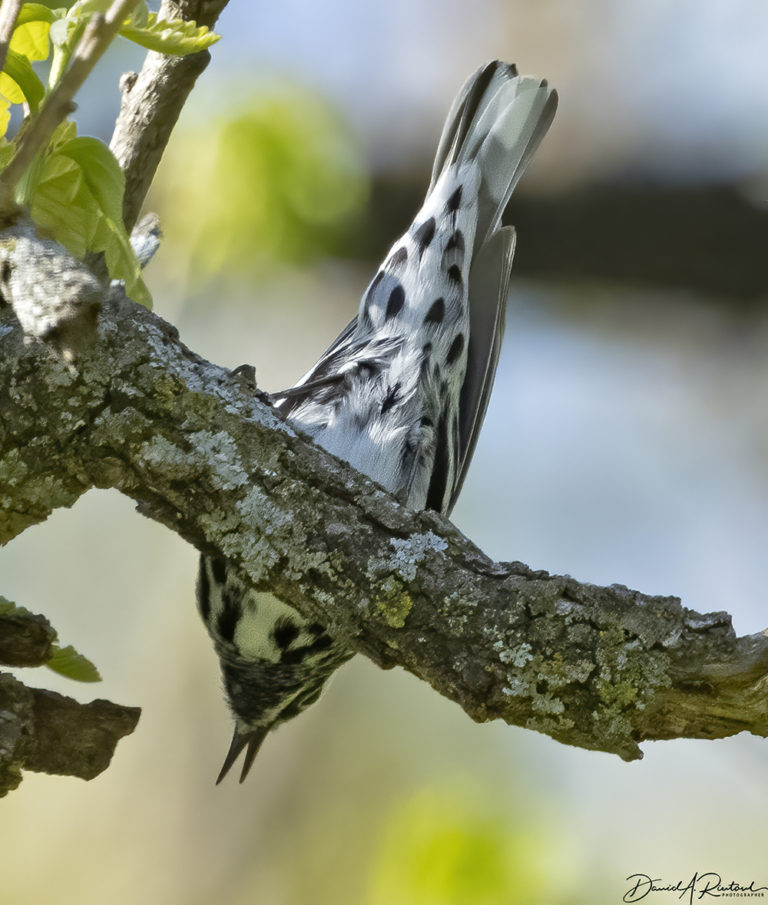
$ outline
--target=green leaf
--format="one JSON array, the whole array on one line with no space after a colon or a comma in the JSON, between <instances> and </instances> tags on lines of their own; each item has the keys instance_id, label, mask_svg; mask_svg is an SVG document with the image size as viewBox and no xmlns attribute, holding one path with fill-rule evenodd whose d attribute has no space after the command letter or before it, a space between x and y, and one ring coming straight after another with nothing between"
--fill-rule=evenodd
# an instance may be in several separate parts
<instances>
[{"instance_id":1,"label":"green leaf","mask_svg":"<svg viewBox=\"0 0 768 905\"><path fill-rule=\"evenodd\" d=\"M14 153L14 145L6 141L4 138L0 137L0 171L8 164ZM0 119L2 116L2 101L0 101Z\"/></svg>"},{"instance_id":2,"label":"green leaf","mask_svg":"<svg viewBox=\"0 0 768 905\"><path fill-rule=\"evenodd\" d=\"M55 17L51 9L39 3L25 3L21 8L10 44L11 49L26 57L31 61L37 61L47 59L49 52L49 32Z\"/></svg>"},{"instance_id":3,"label":"green leaf","mask_svg":"<svg viewBox=\"0 0 768 905\"><path fill-rule=\"evenodd\" d=\"M65 142L58 147L57 154L71 159L79 165L87 184L103 213L115 221L122 222L122 210L125 187L125 177L116 159L105 143L95 138L80 136Z\"/></svg>"},{"instance_id":4,"label":"green leaf","mask_svg":"<svg viewBox=\"0 0 768 905\"><path fill-rule=\"evenodd\" d=\"M69 157L58 155L58 148L76 137L76 123L64 120L54 131L47 154L39 163L31 179L24 198L18 199L20 203L28 201L32 218L35 222L64 245L77 257L83 258L89 250L94 250L94 239L102 215L100 207L85 182L80 165Z\"/></svg>"},{"instance_id":5,"label":"green leaf","mask_svg":"<svg viewBox=\"0 0 768 905\"><path fill-rule=\"evenodd\" d=\"M101 681L101 677L95 665L72 646L62 647L56 643L52 645L52 655L45 665L54 671L71 679L84 682L96 682ZM34 614L26 608L20 606L0 595L0 615L7 616L33 616Z\"/></svg>"},{"instance_id":6,"label":"green leaf","mask_svg":"<svg viewBox=\"0 0 768 905\"><path fill-rule=\"evenodd\" d=\"M75 122L71 120L64 120L55 129L48 146L49 151L56 149L62 144L76 137L77 133L77 127Z\"/></svg>"},{"instance_id":7,"label":"green leaf","mask_svg":"<svg viewBox=\"0 0 768 905\"><path fill-rule=\"evenodd\" d=\"M54 18L58 18L62 11L66 13L67 9L73 5L74 0L42 0L42 3L26 4L24 5L37 6L45 6L53 13Z\"/></svg>"},{"instance_id":8,"label":"green leaf","mask_svg":"<svg viewBox=\"0 0 768 905\"><path fill-rule=\"evenodd\" d=\"M20 606L1 595L0 596L0 615L6 616L10 615L17 616L30 616L34 615L31 611L24 607Z\"/></svg>"},{"instance_id":9,"label":"green leaf","mask_svg":"<svg viewBox=\"0 0 768 905\"><path fill-rule=\"evenodd\" d=\"M35 20L17 26L14 32L9 47L25 57L30 61L38 61L47 59L49 52L49 40L50 22Z\"/></svg>"},{"instance_id":10,"label":"green leaf","mask_svg":"<svg viewBox=\"0 0 768 905\"><path fill-rule=\"evenodd\" d=\"M4 97L0 96L0 137L3 137L3 142L10 120L10 102ZM10 155L7 160L4 157L0 164L1 168L5 166L10 158ZM9 148L10 144L3 147Z\"/></svg>"},{"instance_id":11,"label":"green leaf","mask_svg":"<svg viewBox=\"0 0 768 905\"><path fill-rule=\"evenodd\" d=\"M99 207L85 183L80 168L70 159L53 155L45 160L40 177L31 196L30 211L33 221L59 241L76 257L83 258L93 246L94 237L101 215Z\"/></svg>"},{"instance_id":12,"label":"green leaf","mask_svg":"<svg viewBox=\"0 0 768 905\"><path fill-rule=\"evenodd\" d=\"M4 100L9 103L19 104L24 103L25 99L24 93L15 81L4 71L0 73L0 96Z\"/></svg>"},{"instance_id":13,"label":"green leaf","mask_svg":"<svg viewBox=\"0 0 768 905\"><path fill-rule=\"evenodd\" d=\"M80 168L84 182L91 193L103 216L103 224L97 224L95 236L100 236L100 241L94 240L91 250L104 252L110 274L115 279L124 280L127 293L134 301L151 308L151 297L141 277L141 270L124 226L122 213L125 184L125 177L115 157L104 143L94 138L78 137L65 142L58 147L56 154L73 160Z\"/></svg>"},{"instance_id":14,"label":"green leaf","mask_svg":"<svg viewBox=\"0 0 768 905\"><path fill-rule=\"evenodd\" d=\"M166 54L182 56L204 50L219 40L220 36L210 31L207 26L197 26L193 21L177 20L158 20L156 13L149 13L145 27L139 27L127 21L120 30L120 35L148 49Z\"/></svg>"},{"instance_id":15,"label":"green leaf","mask_svg":"<svg viewBox=\"0 0 768 905\"><path fill-rule=\"evenodd\" d=\"M0 93L13 103L20 103L26 100L32 111L36 111L44 95L44 86L32 68L28 59L9 48L4 69L0 76Z\"/></svg>"},{"instance_id":16,"label":"green leaf","mask_svg":"<svg viewBox=\"0 0 768 905\"><path fill-rule=\"evenodd\" d=\"M39 21L44 22L51 23L56 17L53 11L45 5L38 3L25 3L22 7L16 21L16 27L31 22Z\"/></svg>"},{"instance_id":17,"label":"green leaf","mask_svg":"<svg viewBox=\"0 0 768 905\"><path fill-rule=\"evenodd\" d=\"M73 18L76 17L80 18L89 17L94 13L106 13L112 3L112 0L79 0L69 9L68 16Z\"/></svg>"},{"instance_id":18,"label":"green leaf","mask_svg":"<svg viewBox=\"0 0 768 905\"><path fill-rule=\"evenodd\" d=\"M46 664L48 668L61 675L74 680L84 682L97 682L102 680L97 668L90 660L75 650L73 646L61 647L54 645L53 654Z\"/></svg>"},{"instance_id":19,"label":"green leaf","mask_svg":"<svg viewBox=\"0 0 768 905\"><path fill-rule=\"evenodd\" d=\"M148 308L152 308L152 299L141 275L141 269L122 222L118 223L105 216L100 222L94 242L94 250L104 252L110 275L115 279L123 280L125 284L125 291L132 300Z\"/></svg>"},{"instance_id":20,"label":"green leaf","mask_svg":"<svg viewBox=\"0 0 768 905\"><path fill-rule=\"evenodd\" d=\"M78 257L83 258L87 252L103 252L111 278L124 281L127 294L136 302L151 308L151 297L142 279L141 270L123 223L122 212L125 178L114 156L104 143L92 137L77 137L75 124L66 122L57 127L47 154L27 189L32 219Z\"/></svg>"},{"instance_id":21,"label":"green leaf","mask_svg":"<svg viewBox=\"0 0 768 905\"><path fill-rule=\"evenodd\" d=\"M138 28L142 28L146 27L150 15L146 0L142 0L133 8L128 21L131 25Z\"/></svg>"}]
</instances>

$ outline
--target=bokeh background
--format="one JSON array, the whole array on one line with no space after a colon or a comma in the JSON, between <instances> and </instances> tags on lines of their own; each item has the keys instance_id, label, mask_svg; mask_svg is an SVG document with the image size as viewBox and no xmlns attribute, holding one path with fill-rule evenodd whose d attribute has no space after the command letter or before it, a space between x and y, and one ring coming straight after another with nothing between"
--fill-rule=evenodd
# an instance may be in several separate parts
<instances>
[{"instance_id":1,"label":"bokeh background","mask_svg":"<svg viewBox=\"0 0 768 905\"><path fill-rule=\"evenodd\" d=\"M419 206L444 113L463 78L489 58L500 57L551 80L562 96L559 116L508 211L520 234L504 347L487 420L454 521L489 554L598 583L621 582L650 593L675 594L698 611L730 610L739 635L765 629L764 582L768 535L768 285L764 271L768 233L768 6L761 0L495 0L283 1L274 5L233 0L217 28L223 36L172 140L149 205L161 215L167 238L146 275L160 314L176 323L189 346L222 365L255 364L260 385L275 390L296 381L350 317L379 260ZM138 731L120 744L110 770L92 782L30 774L0 811L0 904L27 905L56 902L311 905L567 905L620 902L634 872L686 883L694 872L717 871L727 881L768 885L768 748L756 737L645 744L641 763L574 749L520 728L473 724L459 709L401 670L385 673L359 658L344 668L316 707L269 738L246 785L212 785L231 735L215 660L192 603L196 554L172 533L140 517L119 494L94 492L0 551L1 593L50 617L64 643L72 643L98 663L105 681L80 687L43 670L24 679L87 699L97 695L144 708ZM140 52L117 47L80 98L80 130L108 138L118 106L118 72L141 65Z\"/></svg>"}]
</instances>

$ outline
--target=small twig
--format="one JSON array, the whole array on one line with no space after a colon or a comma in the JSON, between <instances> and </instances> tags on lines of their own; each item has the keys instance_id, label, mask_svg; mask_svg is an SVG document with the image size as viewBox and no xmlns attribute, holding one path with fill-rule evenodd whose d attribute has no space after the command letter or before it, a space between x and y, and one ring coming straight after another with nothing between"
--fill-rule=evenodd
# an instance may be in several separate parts
<instances>
[{"instance_id":1,"label":"small twig","mask_svg":"<svg viewBox=\"0 0 768 905\"><path fill-rule=\"evenodd\" d=\"M3 0L0 10L0 71L5 65L8 48L22 4L23 0Z\"/></svg>"},{"instance_id":2,"label":"small twig","mask_svg":"<svg viewBox=\"0 0 768 905\"><path fill-rule=\"evenodd\" d=\"M182 108L198 77L205 69L210 59L208 50L182 57L168 56L153 52L148 53L140 74L125 75L121 83L122 104L110 144L111 149L126 174L126 187L123 212L126 229L130 232L135 224L159 163ZM227 4L227 0L183 0L179 2L164 1L158 14L161 19L178 19L193 20L212 29L221 12Z\"/></svg>"},{"instance_id":3,"label":"small twig","mask_svg":"<svg viewBox=\"0 0 768 905\"><path fill-rule=\"evenodd\" d=\"M14 192L17 184L37 153L48 144L57 126L75 109L73 98L116 35L124 21L136 5L139 0L116 0L104 15L94 14L90 20L74 54L69 68L58 84L44 102L22 137L14 155L0 176L0 214L7 216L15 212Z\"/></svg>"},{"instance_id":4,"label":"small twig","mask_svg":"<svg viewBox=\"0 0 768 905\"><path fill-rule=\"evenodd\" d=\"M4 68L10 43L16 24L23 0L2 0L2 4L0 7L0 71Z\"/></svg>"}]
</instances>

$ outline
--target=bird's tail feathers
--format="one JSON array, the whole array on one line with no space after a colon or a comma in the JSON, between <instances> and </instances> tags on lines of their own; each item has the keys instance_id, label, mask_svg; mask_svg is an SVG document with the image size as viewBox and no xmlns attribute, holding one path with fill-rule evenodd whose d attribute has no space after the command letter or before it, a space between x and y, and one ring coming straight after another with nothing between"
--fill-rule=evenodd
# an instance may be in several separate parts
<instances>
[{"instance_id":1,"label":"bird's tail feathers","mask_svg":"<svg viewBox=\"0 0 768 905\"><path fill-rule=\"evenodd\" d=\"M430 187L430 192L445 170L454 165L476 159L480 169L478 224L476 241L479 245L498 228L503 212L520 177L551 123L557 106L557 94L543 79L518 75L515 65L494 61L483 67L468 79L450 109L436 155Z\"/></svg>"}]
</instances>

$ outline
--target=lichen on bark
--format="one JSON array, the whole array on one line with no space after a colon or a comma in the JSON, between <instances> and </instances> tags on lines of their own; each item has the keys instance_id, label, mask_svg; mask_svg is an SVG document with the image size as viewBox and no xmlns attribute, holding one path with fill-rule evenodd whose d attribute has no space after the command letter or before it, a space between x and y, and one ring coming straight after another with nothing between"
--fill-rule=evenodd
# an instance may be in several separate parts
<instances>
[{"instance_id":1,"label":"lichen on bark","mask_svg":"<svg viewBox=\"0 0 768 905\"><path fill-rule=\"evenodd\" d=\"M620 586L598 587L531 569L518 562L493 563L446 520L431 512L412 513L371 481L317 447L281 419L264 395L239 377L200 358L182 344L175 329L113 289L103 293L95 333L72 364L63 362L57 349L41 339L26 338L11 305L0 310L0 473L8 478L0 490L0 528L4 542L60 505L70 505L91 486L114 487L134 499L144 514L163 523L201 550L233 560L257 590L269 589L383 667L402 665L458 704L475 720L499 719L543 732L562 742L637 759L641 740L677 737L720 737L744 730L767 735L768 638L762 634L737 639L726 614L695 614L674 598L647 596Z\"/></svg>"}]
</instances>

